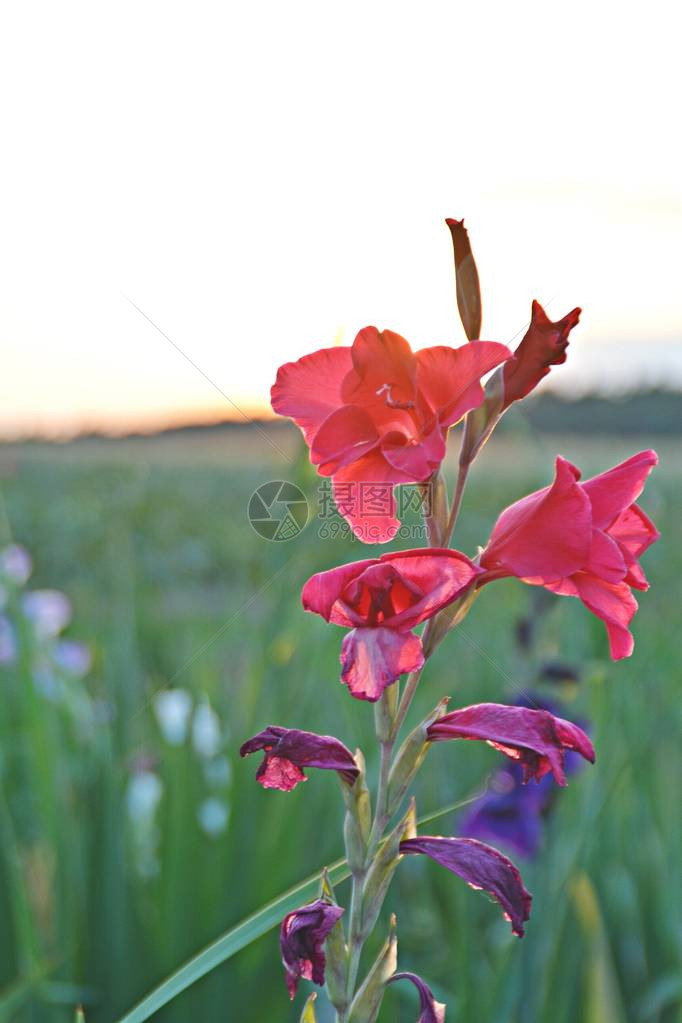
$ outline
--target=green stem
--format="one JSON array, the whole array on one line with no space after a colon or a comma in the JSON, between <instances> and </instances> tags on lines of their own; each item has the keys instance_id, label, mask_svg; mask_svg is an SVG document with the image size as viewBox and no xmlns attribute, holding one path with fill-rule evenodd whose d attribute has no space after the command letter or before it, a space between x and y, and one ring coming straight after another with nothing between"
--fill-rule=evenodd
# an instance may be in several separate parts
<instances>
[{"instance_id":1,"label":"green stem","mask_svg":"<svg viewBox=\"0 0 682 1023\"><path fill-rule=\"evenodd\" d=\"M461 505L463 495L471 462L466 460L464 461L460 460L453 499L443 541L443 546L449 546Z\"/></svg>"}]
</instances>

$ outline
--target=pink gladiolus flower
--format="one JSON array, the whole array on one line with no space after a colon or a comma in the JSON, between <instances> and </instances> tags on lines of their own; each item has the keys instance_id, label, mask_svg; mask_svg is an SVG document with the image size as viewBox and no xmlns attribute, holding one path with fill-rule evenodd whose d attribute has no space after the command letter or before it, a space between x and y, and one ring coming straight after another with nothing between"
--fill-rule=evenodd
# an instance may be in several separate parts
<instances>
[{"instance_id":1,"label":"pink gladiolus flower","mask_svg":"<svg viewBox=\"0 0 682 1023\"><path fill-rule=\"evenodd\" d=\"M654 451L646 449L615 467L583 483L579 483L581 471L561 457L557 458L555 479L552 485L526 497L507 508L499 517L480 560L485 573L478 581L478 585L506 576L514 576L531 585L541 585L558 594L578 597L606 625L612 658L619 659L632 654L634 642L628 627L638 607L630 588L646 590L649 584L637 560L659 536L657 529L635 502L643 490L647 475L659 459Z\"/></svg>"},{"instance_id":2,"label":"pink gladiolus flower","mask_svg":"<svg viewBox=\"0 0 682 1023\"><path fill-rule=\"evenodd\" d=\"M283 964L285 968L287 986L291 1000L295 996L300 978L308 979L321 986L325 984L325 964L324 942L327 936L343 913L343 908L319 899L288 914L282 922L280 932L280 945Z\"/></svg>"},{"instance_id":3,"label":"pink gladiolus flower","mask_svg":"<svg viewBox=\"0 0 682 1023\"><path fill-rule=\"evenodd\" d=\"M529 919L532 896L525 888L518 870L511 861L497 850L475 839L423 836L401 842L399 851L403 854L424 854L464 879L472 888L486 891L499 902L516 935L522 937L524 933L524 923Z\"/></svg>"},{"instance_id":4,"label":"pink gladiolus flower","mask_svg":"<svg viewBox=\"0 0 682 1023\"><path fill-rule=\"evenodd\" d=\"M549 373L552 365L560 364L566 361L570 333L579 320L581 309L575 308L559 321L551 322L539 302L533 300L530 326L514 354L514 358L507 362L502 370L504 383L504 400L503 409L508 407L511 403L524 397L533 390L543 377Z\"/></svg>"},{"instance_id":5,"label":"pink gladiolus flower","mask_svg":"<svg viewBox=\"0 0 682 1023\"><path fill-rule=\"evenodd\" d=\"M430 988L419 976L410 972L399 972L392 975L386 983L392 983L399 980L409 980L418 990L420 1002L420 1014L416 1023L444 1023L445 1019L446 1006L436 1001Z\"/></svg>"},{"instance_id":6,"label":"pink gladiolus flower","mask_svg":"<svg viewBox=\"0 0 682 1023\"><path fill-rule=\"evenodd\" d=\"M344 639L341 652L342 679L355 697L373 702L379 699L384 689L403 674L421 668L424 661L421 640L411 630L460 596L472 583L480 571L466 556L454 550L434 548L397 552L341 566L315 575L308 580L301 593L305 610L319 614L329 622L352 629Z\"/></svg>"},{"instance_id":7,"label":"pink gladiolus flower","mask_svg":"<svg viewBox=\"0 0 682 1023\"><path fill-rule=\"evenodd\" d=\"M264 757L255 776L263 788L274 788L283 791L290 791L307 778L302 768L309 767L335 770L346 784L352 786L359 772L352 753L337 739L333 737L271 725L243 744L240 749L240 756L244 757L254 752L264 750Z\"/></svg>"},{"instance_id":8,"label":"pink gladiolus flower","mask_svg":"<svg viewBox=\"0 0 682 1023\"><path fill-rule=\"evenodd\" d=\"M447 714L435 721L427 730L428 739L433 742L454 739L482 740L522 764L525 783L532 777L538 782L544 775L551 771L557 783L562 786L566 785L563 763L566 749L577 752L594 764L594 750L587 735L575 724L557 717L545 710L489 703L484 703L463 708Z\"/></svg>"},{"instance_id":9,"label":"pink gladiolus flower","mask_svg":"<svg viewBox=\"0 0 682 1023\"><path fill-rule=\"evenodd\" d=\"M456 348L436 346L413 353L407 341L397 334L368 326L359 332L352 346L323 349L280 367L271 392L272 407L278 414L292 418L302 430L313 462L320 475L332 477L336 505L363 542L388 542L399 528L393 491L395 485L427 481L444 458L447 430L485 398L479 379L512 355L504 345L483 341ZM372 507L367 508L367 493L372 489Z\"/></svg>"}]
</instances>

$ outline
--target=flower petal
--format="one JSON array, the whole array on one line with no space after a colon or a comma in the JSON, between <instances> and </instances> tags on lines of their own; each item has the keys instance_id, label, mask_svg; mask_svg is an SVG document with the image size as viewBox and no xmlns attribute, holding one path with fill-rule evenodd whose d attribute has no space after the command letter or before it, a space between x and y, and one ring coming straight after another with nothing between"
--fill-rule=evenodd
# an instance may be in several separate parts
<instances>
[{"instance_id":1,"label":"flower petal","mask_svg":"<svg viewBox=\"0 0 682 1023\"><path fill-rule=\"evenodd\" d=\"M649 472L658 462L658 457L653 450L649 449L640 452L611 469L586 481L582 485L591 502L593 523L596 528L607 529L619 514L635 502L642 492Z\"/></svg>"},{"instance_id":2,"label":"flower petal","mask_svg":"<svg viewBox=\"0 0 682 1023\"><path fill-rule=\"evenodd\" d=\"M285 916L280 929L280 947L290 999L294 998L301 977L308 979L321 986L325 981L325 965L324 940L344 912L343 908L318 899L314 902L291 912Z\"/></svg>"},{"instance_id":3,"label":"flower petal","mask_svg":"<svg viewBox=\"0 0 682 1023\"><path fill-rule=\"evenodd\" d=\"M344 405L331 413L323 422L312 438L310 453L311 462L318 467L318 472L325 476L333 475L340 468L356 461L379 444L379 435L372 419L363 408L353 405Z\"/></svg>"},{"instance_id":4,"label":"flower petal","mask_svg":"<svg viewBox=\"0 0 682 1023\"><path fill-rule=\"evenodd\" d=\"M514 354L514 359L506 364L503 372L504 380L504 407L526 396L550 370L551 366L566 361L569 334L579 320L581 310L577 307L560 320L555 322L550 321L540 303L533 301L530 326Z\"/></svg>"},{"instance_id":5,"label":"flower petal","mask_svg":"<svg viewBox=\"0 0 682 1023\"><path fill-rule=\"evenodd\" d=\"M361 561L349 563L314 575L305 583L302 592L302 601L304 610L322 615L327 621L341 626L352 627L362 623L361 617L350 613L346 606L336 606L347 584L361 575L368 568L379 563L379 559L366 559Z\"/></svg>"},{"instance_id":6,"label":"flower petal","mask_svg":"<svg viewBox=\"0 0 682 1023\"><path fill-rule=\"evenodd\" d=\"M588 737L578 726L557 717L545 710L491 703L482 703L459 709L443 716L428 727L427 736L430 741L444 741L452 739L483 740L523 765L524 781L534 778L537 782L550 771L559 785L565 786L564 761L565 750L571 750L579 753L586 759L594 763L594 750Z\"/></svg>"},{"instance_id":7,"label":"flower petal","mask_svg":"<svg viewBox=\"0 0 682 1023\"><path fill-rule=\"evenodd\" d=\"M409 344L401 335L389 330L379 331L375 326L368 326L359 331L351 348L352 366L342 384L342 397L344 402L384 410L388 407L396 409L414 407L415 395L415 366L414 355Z\"/></svg>"},{"instance_id":8,"label":"flower petal","mask_svg":"<svg viewBox=\"0 0 682 1023\"><path fill-rule=\"evenodd\" d=\"M264 787L290 791L307 778L300 768L307 767L335 770L346 784L352 786L359 773L354 757L348 748L335 737L271 725L243 744L239 753L243 757L262 749L266 753L255 777Z\"/></svg>"},{"instance_id":9,"label":"flower petal","mask_svg":"<svg viewBox=\"0 0 682 1023\"><path fill-rule=\"evenodd\" d=\"M341 678L355 697L373 702L380 698L385 688L396 681L403 674L417 670L423 666L424 657L420 638L410 632L398 632L390 627L355 628L344 637L340 658L342 666Z\"/></svg>"},{"instance_id":10,"label":"flower petal","mask_svg":"<svg viewBox=\"0 0 682 1023\"><path fill-rule=\"evenodd\" d=\"M412 603L385 621L392 627L411 628L431 617L462 594L481 573L480 569L461 552L446 548L427 548L395 552L380 556L382 563L392 564L412 590L423 594L420 600Z\"/></svg>"},{"instance_id":11,"label":"flower petal","mask_svg":"<svg viewBox=\"0 0 682 1023\"><path fill-rule=\"evenodd\" d=\"M427 836L421 836L400 842L401 854L421 854L426 855L462 878L473 888L485 890L499 902L512 926L513 933L522 938L524 931L524 923L529 919L532 897L524 887L520 874L514 864L497 850L474 839Z\"/></svg>"},{"instance_id":12,"label":"flower petal","mask_svg":"<svg viewBox=\"0 0 682 1023\"><path fill-rule=\"evenodd\" d=\"M429 986L420 977L412 972L396 972L388 979L387 983L392 983L399 980L409 980L418 990L420 1001L420 1014L416 1023L444 1023L446 1007L443 1003L437 1003Z\"/></svg>"},{"instance_id":13,"label":"flower petal","mask_svg":"<svg viewBox=\"0 0 682 1023\"><path fill-rule=\"evenodd\" d=\"M279 368L276 380L271 390L271 404L274 411L280 415L292 418L303 432L308 446L319 427L329 414L341 405L341 383L352 366L351 350L348 345L318 350L295 361L284 364Z\"/></svg>"},{"instance_id":14,"label":"flower petal","mask_svg":"<svg viewBox=\"0 0 682 1023\"><path fill-rule=\"evenodd\" d=\"M333 481L334 498L339 512L348 521L355 536L366 544L386 543L394 538L400 527L400 522L396 516L396 504L393 492L394 485L413 482L410 475L391 466L380 451L374 449L357 461L339 470L335 475Z\"/></svg>"},{"instance_id":15,"label":"flower petal","mask_svg":"<svg viewBox=\"0 0 682 1023\"><path fill-rule=\"evenodd\" d=\"M438 413L441 425L445 427L455 424L469 411L482 403L484 394L480 381L481 377L511 357L511 352L507 347L496 342L478 341L454 349L447 346L436 346L420 350L417 354L417 386L420 393L433 411Z\"/></svg>"},{"instance_id":16,"label":"flower petal","mask_svg":"<svg viewBox=\"0 0 682 1023\"><path fill-rule=\"evenodd\" d=\"M578 481L580 473L572 464L561 457L557 457L555 479L553 484L522 499L504 510L499 517L480 560L482 567L498 574L509 574L539 583L558 580L584 568L589 556L592 538L592 526L590 502Z\"/></svg>"},{"instance_id":17,"label":"flower petal","mask_svg":"<svg viewBox=\"0 0 682 1023\"><path fill-rule=\"evenodd\" d=\"M586 606L605 623L609 637L611 657L616 660L631 656L634 646L634 641L628 627L638 607L637 602L633 596L628 585L624 581L615 584L606 582L591 574L579 573L572 578L578 595Z\"/></svg>"}]
</instances>

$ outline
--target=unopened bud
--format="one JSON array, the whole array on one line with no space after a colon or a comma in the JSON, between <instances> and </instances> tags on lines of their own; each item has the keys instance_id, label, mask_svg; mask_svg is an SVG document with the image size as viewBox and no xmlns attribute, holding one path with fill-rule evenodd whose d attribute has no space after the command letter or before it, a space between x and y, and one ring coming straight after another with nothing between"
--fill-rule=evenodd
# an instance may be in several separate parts
<instances>
[{"instance_id":1,"label":"unopened bud","mask_svg":"<svg viewBox=\"0 0 682 1023\"><path fill-rule=\"evenodd\" d=\"M342 1012L347 1005L346 985L347 953L343 924L340 917L326 938L325 945L326 962L325 979L330 1000L338 1012ZM333 904L337 904L335 896L327 868L324 868L322 875L320 897Z\"/></svg>"},{"instance_id":2,"label":"unopened bud","mask_svg":"<svg viewBox=\"0 0 682 1023\"><path fill-rule=\"evenodd\" d=\"M389 886L400 859L400 842L416 835L416 806L413 798L405 815L383 843L369 868L363 889L362 919L361 930L363 938L367 937L372 931L382 907Z\"/></svg>"},{"instance_id":3,"label":"unopened bud","mask_svg":"<svg viewBox=\"0 0 682 1023\"><path fill-rule=\"evenodd\" d=\"M427 737L427 728L445 713L449 702L446 696L434 709L405 739L397 754L389 776L388 791L388 813L395 812L422 763L426 755L429 744Z\"/></svg>"},{"instance_id":4,"label":"unopened bud","mask_svg":"<svg viewBox=\"0 0 682 1023\"><path fill-rule=\"evenodd\" d=\"M390 921L388 937L368 975L355 996L350 1010L349 1023L375 1023L380 1009L386 985L391 976L395 973L397 965L397 946L396 917L392 915Z\"/></svg>"}]
</instances>

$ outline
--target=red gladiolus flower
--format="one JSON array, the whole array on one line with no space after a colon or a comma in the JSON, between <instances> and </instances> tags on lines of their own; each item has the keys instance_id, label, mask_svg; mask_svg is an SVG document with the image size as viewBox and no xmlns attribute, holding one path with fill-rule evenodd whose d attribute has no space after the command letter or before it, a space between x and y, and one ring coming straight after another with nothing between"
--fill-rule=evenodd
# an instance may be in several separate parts
<instances>
[{"instance_id":1,"label":"red gladiolus flower","mask_svg":"<svg viewBox=\"0 0 682 1023\"><path fill-rule=\"evenodd\" d=\"M533 777L537 782L551 770L558 785L565 786L566 782L563 766L565 751L571 750L579 753L593 764L595 759L594 749L587 735L575 724L557 717L545 710L489 703L484 703L459 709L440 718L427 728L427 737L432 742L454 739L482 740L521 764L525 783Z\"/></svg>"},{"instance_id":2,"label":"red gladiolus flower","mask_svg":"<svg viewBox=\"0 0 682 1023\"><path fill-rule=\"evenodd\" d=\"M514 358L506 363L503 369L504 391L504 402L502 409L507 408L513 401L520 400L533 390L543 377L549 373L552 365L560 364L566 361L570 332L579 320L581 309L577 307L560 320L555 322L550 321L540 303L534 300L532 304L531 324L514 354Z\"/></svg>"},{"instance_id":3,"label":"red gladiolus flower","mask_svg":"<svg viewBox=\"0 0 682 1023\"><path fill-rule=\"evenodd\" d=\"M341 655L342 679L355 697L373 702L379 699L384 689L405 673L421 668L424 661L421 639L410 631L457 598L474 580L480 571L466 556L455 550L433 548L397 552L341 566L312 576L302 590L302 600L305 610L319 614L329 622L351 629L343 641Z\"/></svg>"},{"instance_id":4,"label":"red gladiolus flower","mask_svg":"<svg viewBox=\"0 0 682 1023\"><path fill-rule=\"evenodd\" d=\"M271 725L243 744L240 749L240 756L244 757L263 749L264 757L255 776L263 788L274 788L283 791L290 791L307 778L302 768L309 767L335 770L346 784L352 786L359 773L354 757L344 744L334 737Z\"/></svg>"},{"instance_id":5,"label":"red gladiolus flower","mask_svg":"<svg viewBox=\"0 0 682 1023\"><path fill-rule=\"evenodd\" d=\"M319 899L288 914L282 922L280 932L280 945L283 963L286 973L286 981L291 1000L295 996L300 978L308 979L321 986L325 984L325 967L324 940L344 912L343 908Z\"/></svg>"},{"instance_id":6,"label":"red gladiolus flower","mask_svg":"<svg viewBox=\"0 0 682 1023\"><path fill-rule=\"evenodd\" d=\"M392 983L399 980L409 980L418 990L420 1002L420 1014L416 1023L444 1023L445 1019L446 1006L436 1001L430 988L419 976L410 972L399 972L394 974L388 979L387 983Z\"/></svg>"},{"instance_id":7,"label":"red gladiolus flower","mask_svg":"<svg viewBox=\"0 0 682 1023\"><path fill-rule=\"evenodd\" d=\"M576 596L607 626L612 659L619 659L631 655L634 643L628 627L638 606L630 588L646 590L649 585L637 560L660 535L653 524L635 502L643 490L647 475L659 459L654 451L646 449L610 470L580 484L580 471L564 459L557 457L555 483L508 507L499 517L480 560L485 573L479 580L479 585L504 576L516 576L526 583L544 586L556 594Z\"/></svg>"},{"instance_id":8,"label":"red gladiolus flower","mask_svg":"<svg viewBox=\"0 0 682 1023\"><path fill-rule=\"evenodd\" d=\"M393 491L395 485L427 481L444 458L447 430L485 398L479 378L512 356L506 346L493 342L479 342L454 349L441 345L413 353L407 341L398 334L368 326L359 332L352 346L323 349L280 367L271 392L272 407L277 413L291 418L302 429L313 463L321 475L332 477L336 503L356 535L365 542L388 542L399 528Z\"/></svg>"},{"instance_id":9,"label":"red gladiolus flower","mask_svg":"<svg viewBox=\"0 0 682 1023\"><path fill-rule=\"evenodd\" d=\"M532 896L525 888L518 870L511 861L497 850L475 839L423 836L401 842L400 849L401 854L424 854L464 879L472 888L486 891L499 902L516 935L522 937L524 933L524 923L529 919Z\"/></svg>"}]
</instances>

